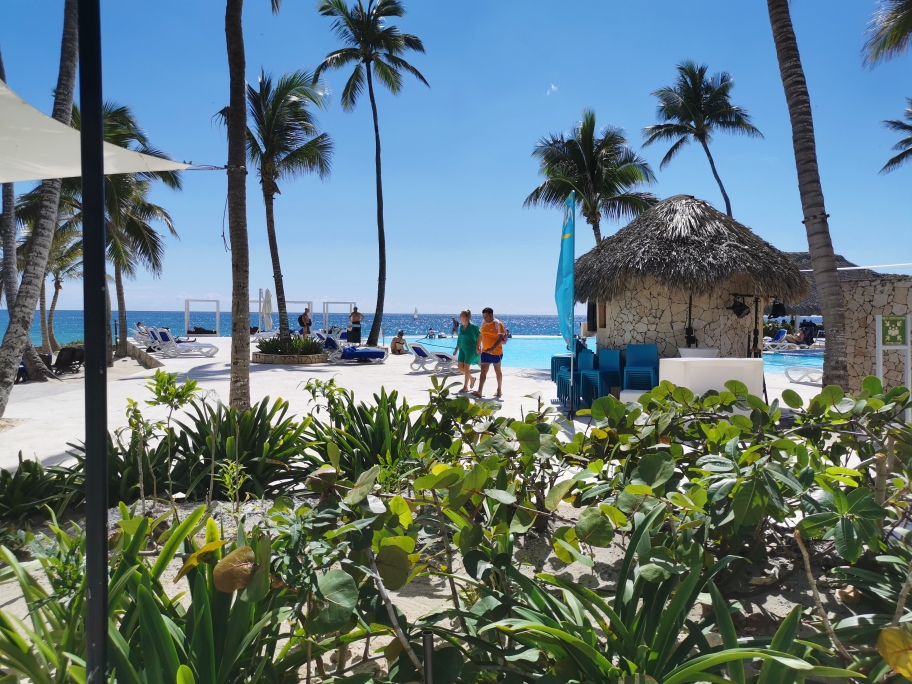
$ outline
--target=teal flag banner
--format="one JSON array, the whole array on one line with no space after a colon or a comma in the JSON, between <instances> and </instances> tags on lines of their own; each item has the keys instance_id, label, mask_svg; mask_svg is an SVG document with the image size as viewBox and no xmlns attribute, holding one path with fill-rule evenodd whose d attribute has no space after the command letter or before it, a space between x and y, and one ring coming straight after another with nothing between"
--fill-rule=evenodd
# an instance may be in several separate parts
<instances>
[{"instance_id":1,"label":"teal flag banner","mask_svg":"<svg viewBox=\"0 0 912 684\"><path fill-rule=\"evenodd\" d=\"M555 298L561 334L570 349L574 332L574 306L575 302L574 275L575 247L575 193L571 193L565 202L564 219L561 234L561 247L556 279Z\"/></svg>"}]
</instances>

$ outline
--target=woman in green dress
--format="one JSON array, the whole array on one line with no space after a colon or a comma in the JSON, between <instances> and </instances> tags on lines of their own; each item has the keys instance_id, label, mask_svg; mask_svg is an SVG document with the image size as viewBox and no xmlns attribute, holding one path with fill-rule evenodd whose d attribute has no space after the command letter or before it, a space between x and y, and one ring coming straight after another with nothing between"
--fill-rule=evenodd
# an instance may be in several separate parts
<instances>
[{"instance_id":1,"label":"woman in green dress","mask_svg":"<svg viewBox=\"0 0 912 684\"><path fill-rule=\"evenodd\" d=\"M464 382L463 393L468 393L475 383L475 379L471 374L471 365L479 363L478 342L480 331L479 327L471 323L471 313L469 309L460 313L460 324L456 348L458 367L464 376Z\"/></svg>"}]
</instances>

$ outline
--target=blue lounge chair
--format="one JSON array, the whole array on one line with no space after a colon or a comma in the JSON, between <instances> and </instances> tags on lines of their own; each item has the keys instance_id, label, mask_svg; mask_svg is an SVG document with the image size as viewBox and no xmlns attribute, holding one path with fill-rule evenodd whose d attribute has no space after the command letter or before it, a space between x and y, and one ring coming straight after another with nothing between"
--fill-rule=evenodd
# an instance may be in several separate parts
<instances>
[{"instance_id":1,"label":"blue lounge chair","mask_svg":"<svg viewBox=\"0 0 912 684\"><path fill-rule=\"evenodd\" d=\"M383 363L387 359L388 353L385 349L365 347L359 347L352 345L343 346L334 338L328 337L324 346L329 352L328 362L335 364L344 364L365 363L376 364Z\"/></svg>"},{"instance_id":2,"label":"blue lounge chair","mask_svg":"<svg viewBox=\"0 0 912 684\"><path fill-rule=\"evenodd\" d=\"M658 368L659 364L657 344L628 344L626 351L626 362L623 373L625 390L636 390L649 391L658 385Z\"/></svg>"},{"instance_id":3,"label":"blue lounge chair","mask_svg":"<svg viewBox=\"0 0 912 684\"><path fill-rule=\"evenodd\" d=\"M598 369L581 371L581 391L584 404L590 406L596 398L608 395L613 387L622 387L620 350L601 349L598 353Z\"/></svg>"}]
</instances>

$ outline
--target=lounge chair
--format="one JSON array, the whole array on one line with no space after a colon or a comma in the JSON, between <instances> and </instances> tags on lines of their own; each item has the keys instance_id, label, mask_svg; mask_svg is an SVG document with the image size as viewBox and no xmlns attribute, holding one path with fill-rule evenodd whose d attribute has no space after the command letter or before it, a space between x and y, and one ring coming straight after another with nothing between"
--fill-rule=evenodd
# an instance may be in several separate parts
<instances>
[{"instance_id":1,"label":"lounge chair","mask_svg":"<svg viewBox=\"0 0 912 684\"><path fill-rule=\"evenodd\" d=\"M432 372L440 360L422 345L417 343L410 343L408 346L414 357L410 367L414 371L421 371Z\"/></svg>"},{"instance_id":2,"label":"lounge chair","mask_svg":"<svg viewBox=\"0 0 912 684\"><path fill-rule=\"evenodd\" d=\"M362 363L377 364L384 363L388 356L388 352L383 348L361 347L350 345L341 345L335 338L329 337L326 341L325 347L330 351L328 362L335 364L349 364Z\"/></svg>"},{"instance_id":3,"label":"lounge chair","mask_svg":"<svg viewBox=\"0 0 912 684\"><path fill-rule=\"evenodd\" d=\"M814 384L819 386L822 382L823 371L821 368L793 366L791 367L786 367L785 372L786 377L793 383Z\"/></svg>"},{"instance_id":4,"label":"lounge chair","mask_svg":"<svg viewBox=\"0 0 912 684\"><path fill-rule=\"evenodd\" d=\"M209 343L176 343L170 333L165 329L161 329L149 328L150 334L160 343L160 353L169 358L174 358L186 354L200 354L206 357L213 357L218 351L218 347Z\"/></svg>"},{"instance_id":5,"label":"lounge chair","mask_svg":"<svg viewBox=\"0 0 912 684\"><path fill-rule=\"evenodd\" d=\"M780 329L775 336L764 342L763 351L771 352L780 351L784 349L788 349L790 344L785 339L788 333L785 329Z\"/></svg>"},{"instance_id":6,"label":"lounge chair","mask_svg":"<svg viewBox=\"0 0 912 684\"><path fill-rule=\"evenodd\" d=\"M454 374L458 372L458 362L457 357L450 353L439 351L433 351L431 352L437 359L437 363L434 369L434 373L437 375L441 375Z\"/></svg>"},{"instance_id":7,"label":"lounge chair","mask_svg":"<svg viewBox=\"0 0 912 684\"><path fill-rule=\"evenodd\" d=\"M575 411L579 407L582 396L582 374L594 369L595 354L590 350L582 349L578 353L572 376L571 375L569 366L559 369L557 376L557 391L559 402L569 406L571 411Z\"/></svg>"},{"instance_id":8,"label":"lounge chair","mask_svg":"<svg viewBox=\"0 0 912 684\"><path fill-rule=\"evenodd\" d=\"M626 351L626 360L623 377L625 390L640 390L648 392L658 385L658 368L659 364L658 353L658 348L656 344L628 344Z\"/></svg>"},{"instance_id":9,"label":"lounge chair","mask_svg":"<svg viewBox=\"0 0 912 684\"><path fill-rule=\"evenodd\" d=\"M54 362L50 367L55 375L59 375L65 372L76 372L81 365L81 361L77 360L76 356L77 349L73 347L64 347L58 353L57 357Z\"/></svg>"}]
</instances>

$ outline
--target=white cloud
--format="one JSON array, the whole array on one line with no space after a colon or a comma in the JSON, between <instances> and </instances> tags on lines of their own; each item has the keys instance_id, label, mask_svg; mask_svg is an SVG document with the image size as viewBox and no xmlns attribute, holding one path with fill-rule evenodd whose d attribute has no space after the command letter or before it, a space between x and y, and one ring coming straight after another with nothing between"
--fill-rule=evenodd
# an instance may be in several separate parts
<instances>
[{"instance_id":1,"label":"white cloud","mask_svg":"<svg viewBox=\"0 0 912 684\"><path fill-rule=\"evenodd\" d=\"M553 93L557 91L558 89L556 85L552 83L548 89L546 91L546 96L548 96Z\"/></svg>"}]
</instances>

